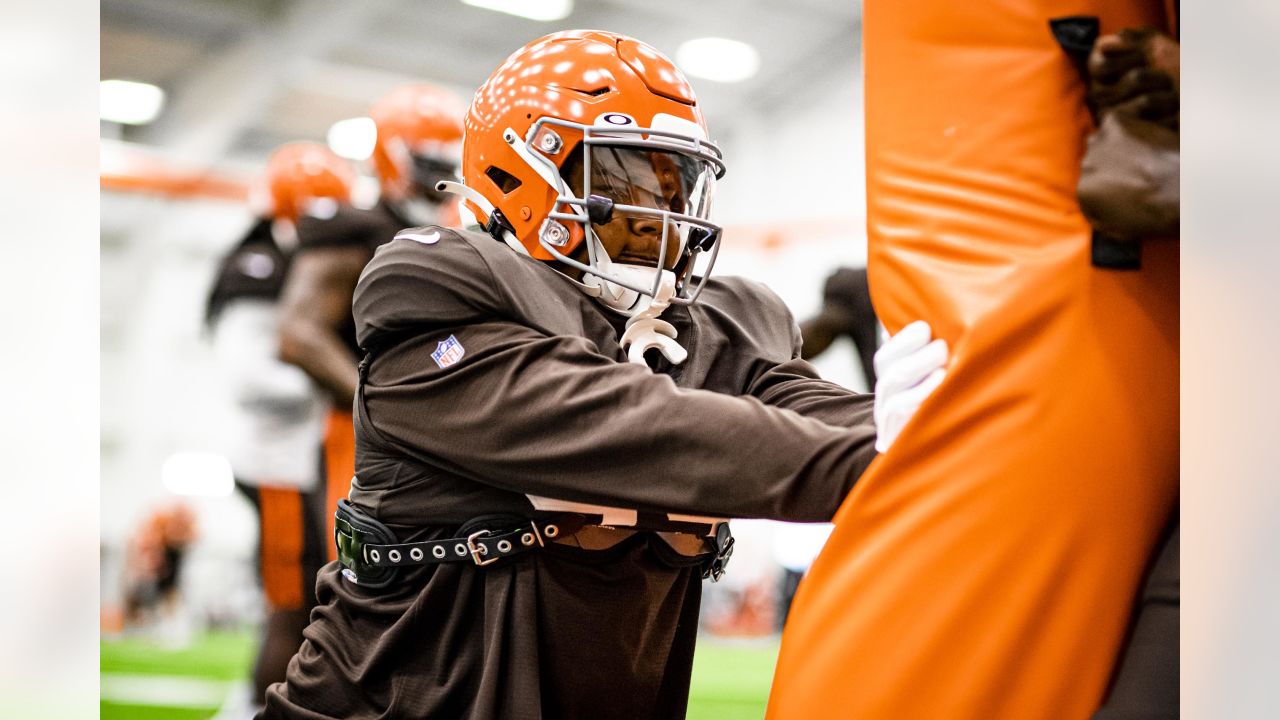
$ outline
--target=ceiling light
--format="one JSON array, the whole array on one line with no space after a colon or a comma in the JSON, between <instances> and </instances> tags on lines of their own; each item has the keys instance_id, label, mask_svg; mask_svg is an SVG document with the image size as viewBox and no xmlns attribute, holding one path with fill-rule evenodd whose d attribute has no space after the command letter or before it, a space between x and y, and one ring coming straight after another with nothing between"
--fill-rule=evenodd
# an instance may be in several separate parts
<instances>
[{"instance_id":1,"label":"ceiling light","mask_svg":"<svg viewBox=\"0 0 1280 720\"><path fill-rule=\"evenodd\" d=\"M745 43L724 38L706 37L687 41L680 45L676 53L676 61L682 70L689 75L720 82L737 82L745 80L755 75L759 67L759 57L757 51L751 46Z\"/></svg>"},{"instance_id":2,"label":"ceiling light","mask_svg":"<svg viewBox=\"0 0 1280 720\"><path fill-rule=\"evenodd\" d=\"M234 475L229 461L221 454L210 452L179 452L172 455L164 461L161 471L163 485L170 491L178 495L219 497L230 495L234 489Z\"/></svg>"},{"instance_id":3,"label":"ceiling light","mask_svg":"<svg viewBox=\"0 0 1280 720\"><path fill-rule=\"evenodd\" d=\"M116 79L100 81L100 119L123 124L143 125L151 122L157 117L164 104L164 92L158 87L150 84Z\"/></svg>"},{"instance_id":4,"label":"ceiling light","mask_svg":"<svg viewBox=\"0 0 1280 720\"><path fill-rule=\"evenodd\" d=\"M487 9L539 21L551 21L563 19L569 15L573 8L573 0L462 0L463 3L475 7Z\"/></svg>"},{"instance_id":5,"label":"ceiling light","mask_svg":"<svg viewBox=\"0 0 1280 720\"><path fill-rule=\"evenodd\" d=\"M336 154L349 159L359 161L368 159L372 153L375 144L377 133L374 121L368 117L359 117L342 120L333 124L328 131L327 138L328 145Z\"/></svg>"}]
</instances>

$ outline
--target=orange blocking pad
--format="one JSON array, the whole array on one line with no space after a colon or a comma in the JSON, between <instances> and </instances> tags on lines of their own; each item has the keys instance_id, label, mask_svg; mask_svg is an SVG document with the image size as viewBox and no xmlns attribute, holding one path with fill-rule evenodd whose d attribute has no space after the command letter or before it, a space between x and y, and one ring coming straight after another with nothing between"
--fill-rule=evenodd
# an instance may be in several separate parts
<instances>
[{"instance_id":1,"label":"orange blocking pad","mask_svg":"<svg viewBox=\"0 0 1280 720\"><path fill-rule=\"evenodd\" d=\"M1120 648L1143 571L1178 496L1178 247L1175 241L1147 242L1139 271L1100 270L1090 263L1090 232L1073 193L1090 121L1079 76L1048 30L1051 17L1097 14L1105 34L1134 25L1166 26L1162 1L1009 0L889 2L873 0L864 10L870 283L877 311L892 333L914 319L926 318L953 349L950 374L887 454L877 459L835 517L837 527L798 593L784 637L768 717L782 720L837 716L862 720L1087 718L1099 707Z\"/></svg>"}]
</instances>

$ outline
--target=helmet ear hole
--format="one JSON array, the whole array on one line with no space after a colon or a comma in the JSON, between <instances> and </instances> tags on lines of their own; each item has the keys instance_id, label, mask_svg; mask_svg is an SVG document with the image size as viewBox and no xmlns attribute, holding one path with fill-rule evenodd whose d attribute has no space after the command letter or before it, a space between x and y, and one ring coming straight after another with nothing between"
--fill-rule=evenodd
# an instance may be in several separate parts
<instances>
[{"instance_id":1,"label":"helmet ear hole","mask_svg":"<svg viewBox=\"0 0 1280 720\"><path fill-rule=\"evenodd\" d=\"M496 166L491 166L486 169L485 174L497 187L504 195L508 194L518 188L522 183L518 178L504 170Z\"/></svg>"},{"instance_id":2,"label":"helmet ear hole","mask_svg":"<svg viewBox=\"0 0 1280 720\"><path fill-rule=\"evenodd\" d=\"M559 173L561 178L574 190L581 186L582 180L581 173L586 171L583 167L584 151L584 143L579 143L569 151L560 167Z\"/></svg>"}]
</instances>

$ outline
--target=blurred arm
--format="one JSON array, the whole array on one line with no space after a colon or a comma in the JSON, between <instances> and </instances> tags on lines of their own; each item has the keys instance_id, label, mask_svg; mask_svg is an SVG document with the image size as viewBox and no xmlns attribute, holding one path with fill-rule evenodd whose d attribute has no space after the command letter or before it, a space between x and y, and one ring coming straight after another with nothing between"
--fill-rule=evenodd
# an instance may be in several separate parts
<instances>
[{"instance_id":1,"label":"blurred arm","mask_svg":"<svg viewBox=\"0 0 1280 720\"><path fill-rule=\"evenodd\" d=\"M300 253L294 260L282 294L279 342L279 358L302 369L320 386L330 393L339 407L351 407L358 383L358 360L342 338L341 329L350 319L352 294L360 274L368 259L368 253L360 248L333 247Z\"/></svg>"}]
</instances>

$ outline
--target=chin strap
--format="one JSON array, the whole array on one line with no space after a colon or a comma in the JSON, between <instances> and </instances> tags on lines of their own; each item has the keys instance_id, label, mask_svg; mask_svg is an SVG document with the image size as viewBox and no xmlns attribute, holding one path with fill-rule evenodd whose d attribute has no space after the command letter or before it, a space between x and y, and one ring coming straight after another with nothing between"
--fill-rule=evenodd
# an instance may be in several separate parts
<instances>
[{"instance_id":1,"label":"chin strap","mask_svg":"<svg viewBox=\"0 0 1280 720\"><path fill-rule=\"evenodd\" d=\"M659 286L653 298L613 283L601 276L587 275L580 285L605 306L629 317L623 334L619 341L630 362L648 366L643 354L651 349L657 349L670 363L678 365L686 359L688 353L676 340L678 334L673 325L658 318L669 306L676 293L676 278L672 271L612 262L603 246L592 235L587 242L597 242L596 265L603 274L616 276L641 286L652 286L655 272L659 273Z\"/></svg>"},{"instance_id":2,"label":"chin strap","mask_svg":"<svg viewBox=\"0 0 1280 720\"><path fill-rule=\"evenodd\" d=\"M627 275L629 280L636 283L651 283L653 269L622 265L615 266L604 247L597 238L594 232L588 232L585 242L591 243L594 247L595 265L600 274L585 273L581 284L594 290L590 295L598 299L611 309L621 313L630 315L638 308L641 297L639 293L609 281L605 276L620 272Z\"/></svg>"},{"instance_id":3,"label":"chin strap","mask_svg":"<svg viewBox=\"0 0 1280 720\"><path fill-rule=\"evenodd\" d=\"M441 181L436 184L436 191L458 195L476 205L492 222L496 211L492 203L477 191L461 183L450 181ZM528 251L511 232L505 229L497 230L500 237L494 236L520 254L529 255Z\"/></svg>"},{"instance_id":4,"label":"chin strap","mask_svg":"<svg viewBox=\"0 0 1280 720\"><path fill-rule=\"evenodd\" d=\"M678 365L687 358L687 351L676 342L677 332L671 324L657 317L665 311L675 293L675 281L673 273L663 270L662 281L657 293L648 306L638 312L627 321L625 331L620 340L620 345L627 354L630 362L647 366L644 356L645 352L651 349L657 349L670 363Z\"/></svg>"}]
</instances>

